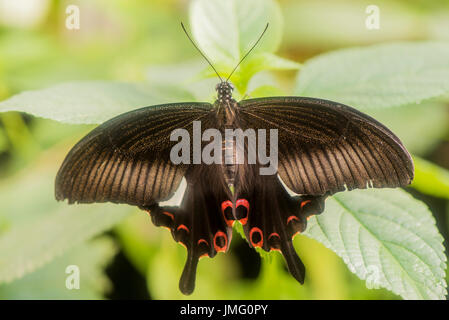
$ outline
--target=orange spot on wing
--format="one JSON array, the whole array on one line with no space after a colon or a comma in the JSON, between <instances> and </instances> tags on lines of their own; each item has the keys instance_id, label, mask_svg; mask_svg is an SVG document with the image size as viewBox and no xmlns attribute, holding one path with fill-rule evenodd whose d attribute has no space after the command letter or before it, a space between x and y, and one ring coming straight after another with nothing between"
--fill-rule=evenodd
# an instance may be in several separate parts
<instances>
[{"instance_id":1,"label":"orange spot on wing","mask_svg":"<svg viewBox=\"0 0 449 320\"><path fill-rule=\"evenodd\" d=\"M248 218L242 218L244 219L240 219L239 221L242 225L246 225Z\"/></svg>"},{"instance_id":2,"label":"orange spot on wing","mask_svg":"<svg viewBox=\"0 0 449 320\"><path fill-rule=\"evenodd\" d=\"M223 201L221 205L222 212L224 213L225 209L229 207L233 208L232 207L232 202L229 200L225 201Z\"/></svg>"},{"instance_id":3,"label":"orange spot on wing","mask_svg":"<svg viewBox=\"0 0 449 320\"><path fill-rule=\"evenodd\" d=\"M279 234L275 232L274 232L270 234L268 238L269 239L274 236L276 236L280 238Z\"/></svg>"},{"instance_id":4,"label":"orange spot on wing","mask_svg":"<svg viewBox=\"0 0 449 320\"><path fill-rule=\"evenodd\" d=\"M246 225L246 224L248 220L250 206L248 201L245 199L238 199L236 202L236 207L243 206L246 208L247 212L247 213L246 217L239 220L239 221L242 225Z\"/></svg>"},{"instance_id":5,"label":"orange spot on wing","mask_svg":"<svg viewBox=\"0 0 449 320\"><path fill-rule=\"evenodd\" d=\"M268 236L268 240L269 240L273 237L278 237L280 240L280 237L278 233L274 232L272 233ZM270 251L272 250L276 251L281 252L281 250L272 246L270 247Z\"/></svg>"},{"instance_id":6,"label":"orange spot on wing","mask_svg":"<svg viewBox=\"0 0 449 320\"><path fill-rule=\"evenodd\" d=\"M229 227L232 227L234 225L235 221L236 220L231 220L227 219L226 215L225 214L225 210L229 207L233 208L233 205L231 201L227 200L227 201L222 202L221 207L222 213L226 223Z\"/></svg>"},{"instance_id":7,"label":"orange spot on wing","mask_svg":"<svg viewBox=\"0 0 449 320\"><path fill-rule=\"evenodd\" d=\"M307 204L311 202L311 200L305 200L301 202L300 207L301 208L302 208Z\"/></svg>"},{"instance_id":8,"label":"orange spot on wing","mask_svg":"<svg viewBox=\"0 0 449 320\"><path fill-rule=\"evenodd\" d=\"M199 239L197 243L199 246L201 243L205 243L208 247L209 246L208 242L204 239Z\"/></svg>"},{"instance_id":9,"label":"orange spot on wing","mask_svg":"<svg viewBox=\"0 0 449 320\"><path fill-rule=\"evenodd\" d=\"M251 244L255 247L262 247L263 243L263 234L260 228L256 227L253 227L250 232L250 238ZM252 239L254 232L256 232L260 234L261 239L256 243L254 243Z\"/></svg>"},{"instance_id":10,"label":"orange spot on wing","mask_svg":"<svg viewBox=\"0 0 449 320\"><path fill-rule=\"evenodd\" d=\"M295 220L299 220L298 217L297 217L293 215L289 216L287 220L287 225L290 221Z\"/></svg>"},{"instance_id":11,"label":"orange spot on wing","mask_svg":"<svg viewBox=\"0 0 449 320\"><path fill-rule=\"evenodd\" d=\"M245 199L238 199L236 202L236 207L238 207L242 205L243 206L247 209L248 213L249 211L249 206L250 208L249 202Z\"/></svg>"},{"instance_id":12,"label":"orange spot on wing","mask_svg":"<svg viewBox=\"0 0 449 320\"><path fill-rule=\"evenodd\" d=\"M170 217L173 222L174 220L174 215L173 214L169 212L163 211L162 213L165 215Z\"/></svg>"},{"instance_id":13,"label":"orange spot on wing","mask_svg":"<svg viewBox=\"0 0 449 320\"><path fill-rule=\"evenodd\" d=\"M209 257L209 254L207 253L202 254L199 258L200 259L207 257Z\"/></svg>"},{"instance_id":14,"label":"orange spot on wing","mask_svg":"<svg viewBox=\"0 0 449 320\"><path fill-rule=\"evenodd\" d=\"M187 227L183 224L179 225L177 228L177 230L181 230L182 229L189 233L189 231L188 227Z\"/></svg>"},{"instance_id":15,"label":"orange spot on wing","mask_svg":"<svg viewBox=\"0 0 449 320\"><path fill-rule=\"evenodd\" d=\"M214 247L217 252L225 252L227 248L228 241L227 237L225 233L221 231L218 231L214 236ZM225 240L225 245L222 247L218 246L217 243L217 238L219 237L223 237Z\"/></svg>"},{"instance_id":16,"label":"orange spot on wing","mask_svg":"<svg viewBox=\"0 0 449 320\"><path fill-rule=\"evenodd\" d=\"M183 242L179 241L178 243L183 246L183 247L187 249L187 247Z\"/></svg>"}]
</instances>

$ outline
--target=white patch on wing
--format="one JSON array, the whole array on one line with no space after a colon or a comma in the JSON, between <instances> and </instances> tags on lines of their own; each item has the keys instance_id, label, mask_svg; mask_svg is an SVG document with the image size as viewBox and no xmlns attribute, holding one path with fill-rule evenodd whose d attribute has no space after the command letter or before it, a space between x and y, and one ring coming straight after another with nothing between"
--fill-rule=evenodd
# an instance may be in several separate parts
<instances>
[{"instance_id":1,"label":"white patch on wing","mask_svg":"<svg viewBox=\"0 0 449 320\"><path fill-rule=\"evenodd\" d=\"M367 181L366 187L367 189L374 188L373 182L371 179Z\"/></svg>"},{"instance_id":2,"label":"white patch on wing","mask_svg":"<svg viewBox=\"0 0 449 320\"><path fill-rule=\"evenodd\" d=\"M186 190L187 184L185 177L183 177L178 188L175 192L173 196L169 199L165 201L160 202L158 206L180 206L181 204L182 199Z\"/></svg>"},{"instance_id":3,"label":"white patch on wing","mask_svg":"<svg viewBox=\"0 0 449 320\"><path fill-rule=\"evenodd\" d=\"M283 181L279 175L279 174L277 175L279 180L283 186L291 196L297 196L300 195L296 193L291 190Z\"/></svg>"}]
</instances>

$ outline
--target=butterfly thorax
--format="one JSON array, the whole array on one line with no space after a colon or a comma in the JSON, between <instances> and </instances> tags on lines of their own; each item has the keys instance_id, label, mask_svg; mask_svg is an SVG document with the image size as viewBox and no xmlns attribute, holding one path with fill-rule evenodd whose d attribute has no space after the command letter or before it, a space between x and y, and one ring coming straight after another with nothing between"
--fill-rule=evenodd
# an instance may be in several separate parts
<instances>
[{"instance_id":1,"label":"butterfly thorax","mask_svg":"<svg viewBox=\"0 0 449 320\"><path fill-rule=\"evenodd\" d=\"M232 98L233 87L230 83L226 82L220 82L216 87L217 95L217 99L214 104L217 113L218 123L221 128L225 126L230 127L236 127L236 112L237 102Z\"/></svg>"},{"instance_id":2,"label":"butterfly thorax","mask_svg":"<svg viewBox=\"0 0 449 320\"><path fill-rule=\"evenodd\" d=\"M226 100L234 100L232 99L233 85L228 82L223 82L225 81L221 82L216 85L217 97L217 101L221 102L222 103L226 102Z\"/></svg>"}]
</instances>

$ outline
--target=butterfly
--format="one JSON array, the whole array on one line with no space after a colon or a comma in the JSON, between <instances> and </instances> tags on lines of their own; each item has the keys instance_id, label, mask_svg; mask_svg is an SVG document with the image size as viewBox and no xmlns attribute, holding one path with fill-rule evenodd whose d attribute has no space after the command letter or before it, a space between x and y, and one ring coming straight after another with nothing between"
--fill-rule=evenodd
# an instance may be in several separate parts
<instances>
[{"instance_id":1,"label":"butterfly","mask_svg":"<svg viewBox=\"0 0 449 320\"><path fill-rule=\"evenodd\" d=\"M56 199L76 203L113 202L136 206L148 212L154 225L169 228L174 240L187 248L187 258L179 284L180 291L187 295L194 291L197 265L201 257L214 257L217 253L228 251L231 242L233 226L236 221L242 224L245 236L250 246L268 251L277 250L284 256L289 271L300 284L304 283L305 267L293 247L292 238L305 230L309 216L322 213L328 196L344 190L406 186L411 183L414 173L413 163L409 153L399 139L388 128L369 116L353 108L340 103L316 98L291 96L247 99L237 102L233 97L233 87L228 78L216 85L217 99L214 103L185 102L145 107L122 114L98 126L78 142L67 155L57 174L55 185ZM240 163L174 163L171 158L172 150L177 143L171 137L174 130L183 130L193 136L195 123L201 123L201 134L210 129L223 133L231 129L276 131L278 166L273 174L261 174L262 162L248 163L250 143L246 141L243 149L244 161ZM170 199L179 187L183 178L187 183L180 206L162 206L160 202ZM230 144L224 134L221 142L223 154L231 146L231 154L237 154L236 144ZM201 140L201 148L207 145Z\"/></svg>"}]
</instances>

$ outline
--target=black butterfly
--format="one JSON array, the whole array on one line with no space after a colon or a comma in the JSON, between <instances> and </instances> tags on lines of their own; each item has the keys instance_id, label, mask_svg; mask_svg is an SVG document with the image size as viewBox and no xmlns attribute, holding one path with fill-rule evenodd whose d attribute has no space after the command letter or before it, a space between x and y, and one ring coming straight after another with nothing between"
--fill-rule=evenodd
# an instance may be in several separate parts
<instances>
[{"instance_id":1,"label":"black butterfly","mask_svg":"<svg viewBox=\"0 0 449 320\"><path fill-rule=\"evenodd\" d=\"M57 175L55 193L58 200L68 199L69 203L113 202L134 205L149 212L155 225L169 228L175 240L187 248L187 261L180 280L180 290L185 294L193 293L198 259L204 256L213 257L219 252L228 251L231 240L234 221L241 223L250 246L262 248L267 251L279 250L285 258L290 273L302 284L305 276L305 268L295 251L291 240L294 235L305 230L308 216L323 212L326 197L339 191L371 187L381 188L406 186L412 181L414 172L411 157L399 139L387 128L372 118L346 105L326 100L303 97L273 97L243 100L237 103L232 97L233 86L226 80L217 85L218 98L214 104L193 102L150 106L122 114L100 125L74 146L67 156ZM192 134L193 121L201 121L202 132L212 127L223 131L227 128L278 130L278 150L279 164L277 174L259 175L259 164L173 164L170 159L170 150L177 142L169 140L173 129L185 129ZM184 176L188 183L180 207L160 207L157 203L171 198ZM299 195L291 197L284 186Z\"/></svg>"}]
</instances>

